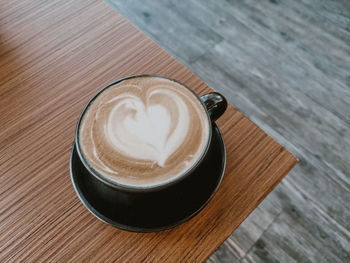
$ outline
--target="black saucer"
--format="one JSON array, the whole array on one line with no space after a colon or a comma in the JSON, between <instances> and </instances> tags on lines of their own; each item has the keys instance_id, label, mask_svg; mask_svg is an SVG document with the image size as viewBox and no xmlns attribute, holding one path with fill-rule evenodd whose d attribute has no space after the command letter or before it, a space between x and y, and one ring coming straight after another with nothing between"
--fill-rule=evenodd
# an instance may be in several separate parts
<instances>
[{"instance_id":1,"label":"black saucer","mask_svg":"<svg viewBox=\"0 0 350 263\"><path fill-rule=\"evenodd\" d=\"M103 184L88 172L81 162L73 144L70 163L71 179L76 192L81 201L91 213L101 220L111 225L128 231L145 232L158 231L173 227L189 219L195 215L206 205L216 192L220 184L224 174L226 156L224 143L220 131L213 122L212 141L206 157L194 172L188 177L178 183L165 190L149 193L139 193L121 192Z\"/></svg>"}]
</instances>

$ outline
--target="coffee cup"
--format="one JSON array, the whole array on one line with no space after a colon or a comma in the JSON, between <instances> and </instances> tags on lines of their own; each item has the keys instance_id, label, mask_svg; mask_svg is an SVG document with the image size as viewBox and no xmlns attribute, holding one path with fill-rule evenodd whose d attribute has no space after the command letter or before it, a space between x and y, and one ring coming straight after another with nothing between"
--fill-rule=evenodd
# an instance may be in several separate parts
<instances>
[{"instance_id":1,"label":"coffee cup","mask_svg":"<svg viewBox=\"0 0 350 263\"><path fill-rule=\"evenodd\" d=\"M212 123L220 117L226 109L227 103L223 96L216 92L199 97L190 89L184 85L170 78L154 75L137 75L121 79L109 85L97 93L88 103L81 114L77 124L75 145L80 158L87 170L100 181L116 189L124 191L152 191L161 189L178 182L190 175L202 161L206 155L212 136Z\"/></svg>"},{"instance_id":2,"label":"coffee cup","mask_svg":"<svg viewBox=\"0 0 350 263\"><path fill-rule=\"evenodd\" d=\"M82 167L87 171L84 178L78 180L86 180L88 194L100 196L96 206L109 207L107 211L116 207L126 213L125 222L113 224L124 229L135 231L147 231L156 229L151 227L154 220L154 214L161 210L166 211L171 206L181 205L177 199L181 196L190 196L193 188L204 187L199 173L211 166L212 155L217 153L208 150L217 140L213 141L213 131L218 128L214 123L225 111L227 107L226 99L220 93L212 92L200 97L182 83L167 77L156 75L137 75L124 78L112 83L101 90L88 102L78 119L74 147ZM143 228L133 227L132 220L138 221L140 217L144 217L142 223L150 227ZM208 180L207 184L218 184L209 191L216 189L223 177L220 177L212 182ZM224 158L222 158L219 168L224 169ZM172 219L166 226L170 226L176 221ZM201 206L205 203L203 199L197 203ZM87 205L90 210L96 215L96 211ZM79 184L72 178L74 185ZM177 223L182 221L179 216Z\"/></svg>"}]
</instances>

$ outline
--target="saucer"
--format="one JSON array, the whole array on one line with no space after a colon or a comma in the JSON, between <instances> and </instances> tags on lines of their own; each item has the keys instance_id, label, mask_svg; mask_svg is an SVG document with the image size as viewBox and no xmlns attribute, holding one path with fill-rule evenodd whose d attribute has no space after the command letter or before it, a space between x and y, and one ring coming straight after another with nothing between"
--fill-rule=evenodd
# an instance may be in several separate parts
<instances>
[{"instance_id":1,"label":"saucer","mask_svg":"<svg viewBox=\"0 0 350 263\"><path fill-rule=\"evenodd\" d=\"M149 232L158 231L170 228L182 223L188 220L197 214L210 200L217 190L222 180L224 174L226 158L225 146L220 131L214 122L213 125L212 140L206 156L198 167L192 174L176 184L169 187L169 188L149 193L133 193L116 190L104 184L89 173L81 162L73 144L70 161L70 170L72 183L77 194L81 201L92 214L104 222L121 229L129 231L140 232Z\"/></svg>"}]
</instances>

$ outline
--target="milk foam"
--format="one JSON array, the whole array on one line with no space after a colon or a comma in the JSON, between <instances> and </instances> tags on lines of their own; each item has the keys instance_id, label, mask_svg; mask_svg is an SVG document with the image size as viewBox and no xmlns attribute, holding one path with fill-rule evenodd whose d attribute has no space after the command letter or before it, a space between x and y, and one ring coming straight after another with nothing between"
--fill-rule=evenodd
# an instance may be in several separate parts
<instances>
[{"instance_id":1,"label":"milk foam","mask_svg":"<svg viewBox=\"0 0 350 263\"><path fill-rule=\"evenodd\" d=\"M104 176L119 183L131 185L150 185L162 183L184 172L191 167L205 150L209 134L209 125L206 113L197 98L189 91L178 83L166 79L155 77L140 77L123 81L103 91L91 104L87 109L81 121L79 137L82 152L84 157L92 167Z\"/></svg>"},{"instance_id":2,"label":"milk foam","mask_svg":"<svg viewBox=\"0 0 350 263\"><path fill-rule=\"evenodd\" d=\"M133 158L137 159L155 161L159 166L164 167L166 161L171 154L180 146L188 132L189 121L188 110L186 105L176 92L159 87L153 90L148 96L146 104L142 102L140 98L132 94L122 94L113 99L114 105L109 116L105 133L106 137L114 147L116 151ZM176 106L178 117L177 122L175 122L175 129L171 130L171 123L175 121L172 120L168 109L163 105L150 103L150 98L155 94L169 97Z\"/></svg>"}]
</instances>

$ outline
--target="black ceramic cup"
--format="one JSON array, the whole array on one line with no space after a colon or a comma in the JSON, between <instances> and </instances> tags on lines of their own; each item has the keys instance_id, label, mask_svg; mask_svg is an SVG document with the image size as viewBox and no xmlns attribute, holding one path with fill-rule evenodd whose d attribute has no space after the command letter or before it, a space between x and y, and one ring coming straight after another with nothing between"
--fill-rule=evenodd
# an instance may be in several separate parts
<instances>
[{"instance_id":1,"label":"black ceramic cup","mask_svg":"<svg viewBox=\"0 0 350 263\"><path fill-rule=\"evenodd\" d=\"M78 119L71 160L71 171L72 181L78 195L86 207L98 218L110 224L126 230L142 232L156 231L174 226L188 219L200 210L211 196L216 190L221 181L225 164L225 151L220 132L214 123L225 111L227 107L227 101L220 93L212 92L200 97L183 84L167 77L156 75L136 75L121 79L110 84L98 92L86 105ZM81 120L90 104L100 93L112 86L124 80L132 78L145 77L144 76L165 78L176 82L193 93L200 103L207 114L209 126L209 134L205 150L192 167L185 172L164 183L150 186L133 186L120 184L105 177L92 168L82 155L79 143L79 129ZM217 171L222 174L216 178L205 179L204 173L213 173ZM196 200L197 191L203 200ZM220 164L214 165L210 162L220 162ZM190 211L179 212L182 208ZM101 217L101 211L105 211Z\"/></svg>"}]
</instances>

